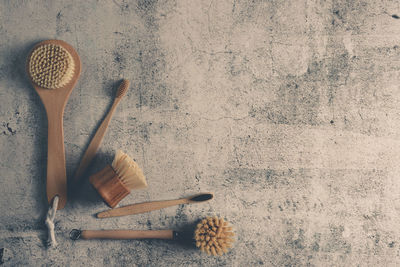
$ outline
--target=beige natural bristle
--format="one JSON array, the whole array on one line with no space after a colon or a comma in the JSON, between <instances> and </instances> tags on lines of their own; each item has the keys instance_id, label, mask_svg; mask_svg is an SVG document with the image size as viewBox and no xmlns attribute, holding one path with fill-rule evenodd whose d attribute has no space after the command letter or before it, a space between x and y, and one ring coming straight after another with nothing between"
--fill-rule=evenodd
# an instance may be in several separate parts
<instances>
[{"instance_id":1,"label":"beige natural bristle","mask_svg":"<svg viewBox=\"0 0 400 267\"><path fill-rule=\"evenodd\" d=\"M129 87L130 84L128 80L123 80L119 87L117 92L116 97L119 98L123 97L126 93L128 91Z\"/></svg>"},{"instance_id":2,"label":"beige natural bristle","mask_svg":"<svg viewBox=\"0 0 400 267\"><path fill-rule=\"evenodd\" d=\"M112 163L112 167L117 174L120 180L124 185L130 189L137 189L146 188L147 184L146 179L141 169L135 161L122 151L118 150Z\"/></svg>"},{"instance_id":3,"label":"beige natural bristle","mask_svg":"<svg viewBox=\"0 0 400 267\"><path fill-rule=\"evenodd\" d=\"M229 227L227 222L217 217L213 218L209 217L204 219L197 225L194 238L196 242L196 246L201 249L200 250L205 252L210 255L221 255L227 252L229 247L230 249L234 241L232 238L227 238L235 235L232 231L232 227Z\"/></svg>"},{"instance_id":4,"label":"beige natural bristle","mask_svg":"<svg viewBox=\"0 0 400 267\"><path fill-rule=\"evenodd\" d=\"M37 47L33 50L30 56L28 68L30 77L34 83L43 88L50 89L55 89L63 87L70 82L74 74L75 64L71 54L66 49L61 46L53 44L45 44Z\"/></svg>"}]
</instances>

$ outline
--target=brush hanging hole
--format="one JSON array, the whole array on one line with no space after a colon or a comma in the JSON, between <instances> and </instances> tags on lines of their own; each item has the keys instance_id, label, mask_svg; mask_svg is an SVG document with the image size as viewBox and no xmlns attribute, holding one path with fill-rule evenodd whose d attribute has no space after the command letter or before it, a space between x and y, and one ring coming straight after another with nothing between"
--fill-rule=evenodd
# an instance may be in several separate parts
<instances>
[{"instance_id":1,"label":"brush hanging hole","mask_svg":"<svg viewBox=\"0 0 400 267\"><path fill-rule=\"evenodd\" d=\"M70 239L72 240L76 240L80 239L82 232L82 231L77 229L73 229L69 234Z\"/></svg>"}]
</instances>

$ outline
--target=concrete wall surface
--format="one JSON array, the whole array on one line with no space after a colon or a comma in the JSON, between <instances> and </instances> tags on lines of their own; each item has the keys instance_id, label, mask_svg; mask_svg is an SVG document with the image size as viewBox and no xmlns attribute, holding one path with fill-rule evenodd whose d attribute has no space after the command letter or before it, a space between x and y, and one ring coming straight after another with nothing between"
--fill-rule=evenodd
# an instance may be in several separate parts
<instances>
[{"instance_id":1,"label":"concrete wall surface","mask_svg":"<svg viewBox=\"0 0 400 267\"><path fill-rule=\"evenodd\" d=\"M400 266L400 5L398 1L354 0L298 0L292 1L230 0L44 1L0 1L0 262L5 266L337 266ZM79 188L72 191L66 208L56 213L57 248L45 248L46 232L44 220L48 205L46 195L47 125L46 113L40 99L27 78L25 63L29 51L37 41L60 38L74 46L82 60L82 74L65 108L64 133L67 175L72 177L91 139L110 106L121 78L131 80L131 87L115 113L101 147ZM149 186L147 190L135 190L121 202L119 206L148 201L174 199L202 192L214 192L215 199L205 204L176 206L144 214L108 219L97 219L92 215L107 208L86 178L110 163L117 148L125 151L142 167ZM234 248L221 257L213 257L171 241L153 240L133 241L69 240L70 229L180 229L203 216L222 216L233 224L237 235Z\"/></svg>"}]
</instances>

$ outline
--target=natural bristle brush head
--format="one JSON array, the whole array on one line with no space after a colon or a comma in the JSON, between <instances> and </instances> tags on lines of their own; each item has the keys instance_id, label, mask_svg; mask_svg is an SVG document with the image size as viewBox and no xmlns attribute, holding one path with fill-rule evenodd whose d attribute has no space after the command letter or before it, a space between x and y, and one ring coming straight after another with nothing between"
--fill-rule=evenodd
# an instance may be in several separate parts
<instances>
[{"instance_id":1,"label":"natural bristle brush head","mask_svg":"<svg viewBox=\"0 0 400 267\"><path fill-rule=\"evenodd\" d=\"M74 75L75 63L70 53L63 47L59 45L49 43L51 44L43 44L38 46L32 51L28 60L28 72L32 82L41 87L47 89L57 89L63 87L71 81Z\"/></svg>"},{"instance_id":2,"label":"natural bristle brush head","mask_svg":"<svg viewBox=\"0 0 400 267\"><path fill-rule=\"evenodd\" d=\"M205 252L210 255L221 255L228 252L228 249L232 247L234 241L233 237L234 235L232 226L228 225L230 224L222 218L214 217L207 217L197 224L194 234L194 238L196 245L201 251Z\"/></svg>"},{"instance_id":3,"label":"natural bristle brush head","mask_svg":"<svg viewBox=\"0 0 400 267\"><path fill-rule=\"evenodd\" d=\"M90 177L89 179L91 183L96 189L108 205L113 208L125 197L129 194L132 189L142 189L147 187L146 179L141 169L136 162L123 152L119 150L116 154L111 166L107 165L104 169Z\"/></svg>"},{"instance_id":4,"label":"natural bristle brush head","mask_svg":"<svg viewBox=\"0 0 400 267\"><path fill-rule=\"evenodd\" d=\"M141 189L147 187L147 183L144 175L141 169L136 162L132 159L126 154L119 149L116 154L112 163L112 167L117 174L120 180L125 186L131 190L134 189Z\"/></svg>"}]
</instances>

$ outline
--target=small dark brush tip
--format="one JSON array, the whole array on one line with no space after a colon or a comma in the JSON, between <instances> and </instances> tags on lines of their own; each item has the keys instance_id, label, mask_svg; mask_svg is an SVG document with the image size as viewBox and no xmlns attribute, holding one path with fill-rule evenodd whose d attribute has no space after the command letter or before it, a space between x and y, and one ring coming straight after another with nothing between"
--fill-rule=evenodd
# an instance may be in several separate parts
<instances>
[{"instance_id":1,"label":"small dark brush tip","mask_svg":"<svg viewBox=\"0 0 400 267\"><path fill-rule=\"evenodd\" d=\"M201 194L193 197L189 200L193 201L197 201L198 202L205 201L209 200L213 198L213 194L209 193L204 193L206 194Z\"/></svg>"}]
</instances>

